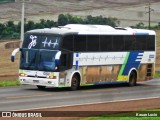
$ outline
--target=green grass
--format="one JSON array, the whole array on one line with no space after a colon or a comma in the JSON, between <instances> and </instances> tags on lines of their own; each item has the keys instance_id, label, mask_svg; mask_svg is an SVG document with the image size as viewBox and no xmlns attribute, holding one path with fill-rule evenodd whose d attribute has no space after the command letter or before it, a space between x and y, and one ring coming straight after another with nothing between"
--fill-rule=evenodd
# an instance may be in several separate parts
<instances>
[{"instance_id":1,"label":"green grass","mask_svg":"<svg viewBox=\"0 0 160 120\"><path fill-rule=\"evenodd\" d=\"M80 119L83 120L160 120L160 109L155 109L153 110L146 110L134 112L124 113L117 114L113 114L105 116L92 117L84 118ZM155 113L155 114L159 115L156 117L149 117L151 116L146 117L142 117L138 116L137 118L136 113L141 114L147 114L149 113L150 115Z\"/></svg>"},{"instance_id":2,"label":"green grass","mask_svg":"<svg viewBox=\"0 0 160 120\"><path fill-rule=\"evenodd\" d=\"M20 84L20 82L18 81L1 81L0 83L0 87L9 86L19 86Z\"/></svg>"},{"instance_id":3,"label":"green grass","mask_svg":"<svg viewBox=\"0 0 160 120\"><path fill-rule=\"evenodd\" d=\"M155 78L160 78L160 71L156 71L154 77Z\"/></svg>"},{"instance_id":4,"label":"green grass","mask_svg":"<svg viewBox=\"0 0 160 120\"><path fill-rule=\"evenodd\" d=\"M160 120L160 117L91 117L93 118L80 119L83 120Z\"/></svg>"}]
</instances>

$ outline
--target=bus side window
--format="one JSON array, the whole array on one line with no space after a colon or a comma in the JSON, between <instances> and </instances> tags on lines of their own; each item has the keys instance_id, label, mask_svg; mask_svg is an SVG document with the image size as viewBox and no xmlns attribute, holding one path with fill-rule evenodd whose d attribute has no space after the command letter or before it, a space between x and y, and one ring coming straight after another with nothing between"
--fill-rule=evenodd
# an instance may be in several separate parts
<instances>
[{"instance_id":1,"label":"bus side window","mask_svg":"<svg viewBox=\"0 0 160 120\"><path fill-rule=\"evenodd\" d=\"M66 50L73 51L74 50L73 47L74 47L73 43L74 43L73 39L73 35L67 35L63 37L63 41L62 48Z\"/></svg>"},{"instance_id":2,"label":"bus side window","mask_svg":"<svg viewBox=\"0 0 160 120\"><path fill-rule=\"evenodd\" d=\"M147 50L150 51L154 51L155 49L155 36L147 36L146 40L147 44Z\"/></svg>"},{"instance_id":3,"label":"bus side window","mask_svg":"<svg viewBox=\"0 0 160 120\"><path fill-rule=\"evenodd\" d=\"M125 37L124 35L125 45L125 51L132 51L136 50L136 41L135 36L131 36L127 35Z\"/></svg>"},{"instance_id":4,"label":"bus side window","mask_svg":"<svg viewBox=\"0 0 160 120\"><path fill-rule=\"evenodd\" d=\"M61 64L60 65L61 67L65 67L66 65L66 54L62 54L60 60L61 58Z\"/></svg>"},{"instance_id":5,"label":"bus side window","mask_svg":"<svg viewBox=\"0 0 160 120\"><path fill-rule=\"evenodd\" d=\"M60 70L64 70L71 69L73 64L73 53L71 52L66 52L62 53L62 54L60 58L60 63L59 68Z\"/></svg>"}]
</instances>

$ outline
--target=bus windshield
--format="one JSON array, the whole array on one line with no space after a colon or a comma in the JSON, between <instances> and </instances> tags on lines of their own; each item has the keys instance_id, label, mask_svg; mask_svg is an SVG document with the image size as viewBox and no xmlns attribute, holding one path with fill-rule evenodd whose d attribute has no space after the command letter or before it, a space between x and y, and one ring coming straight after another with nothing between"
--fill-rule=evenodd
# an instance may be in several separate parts
<instances>
[{"instance_id":1,"label":"bus windshield","mask_svg":"<svg viewBox=\"0 0 160 120\"><path fill-rule=\"evenodd\" d=\"M21 50L20 67L21 69L30 70L50 71L54 71L55 69L55 56L56 54L59 50L60 41L61 37L57 35L51 34L47 34L27 33L25 35Z\"/></svg>"},{"instance_id":2,"label":"bus windshield","mask_svg":"<svg viewBox=\"0 0 160 120\"><path fill-rule=\"evenodd\" d=\"M25 37L23 43L22 48L35 49L44 49L57 50L59 49L60 39L61 37L56 35L46 34L34 34L36 33L32 34L31 33L29 34L25 34Z\"/></svg>"},{"instance_id":3,"label":"bus windshield","mask_svg":"<svg viewBox=\"0 0 160 120\"><path fill-rule=\"evenodd\" d=\"M55 56L58 51L52 50L46 50L42 49L44 50L31 49L27 49L23 48L25 49L21 49L21 54L20 67L21 69L32 70L48 71L54 71L55 69Z\"/></svg>"},{"instance_id":4,"label":"bus windshield","mask_svg":"<svg viewBox=\"0 0 160 120\"><path fill-rule=\"evenodd\" d=\"M55 56L57 52L58 51L51 51L45 50L41 50L39 53L39 60L38 69L44 71L51 71L55 70L55 66L56 68L55 63Z\"/></svg>"}]
</instances>

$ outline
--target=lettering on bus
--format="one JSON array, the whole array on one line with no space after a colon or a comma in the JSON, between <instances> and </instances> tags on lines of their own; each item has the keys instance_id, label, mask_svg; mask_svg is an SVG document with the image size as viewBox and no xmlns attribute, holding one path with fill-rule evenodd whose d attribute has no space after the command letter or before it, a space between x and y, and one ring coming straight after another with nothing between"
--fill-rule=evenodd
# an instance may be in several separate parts
<instances>
[{"instance_id":1,"label":"lettering on bus","mask_svg":"<svg viewBox=\"0 0 160 120\"><path fill-rule=\"evenodd\" d=\"M54 48L59 45L56 38L56 41L52 43L51 39L48 43L47 40L49 38L46 37L45 41L42 42L43 45L44 43L43 47L45 48L47 43L48 47L51 47L49 46L53 45L53 49Z\"/></svg>"},{"instance_id":2,"label":"lettering on bus","mask_svg":"<svg viewBox=\"0 0 160 120\"><path fill-rule=\"evenodd\" d=\"M32 40L28 46L28 49L32 49L31 48L36 46L37 42L37 36L30 35L30 39Z\"/></svg>"}]
</instances>

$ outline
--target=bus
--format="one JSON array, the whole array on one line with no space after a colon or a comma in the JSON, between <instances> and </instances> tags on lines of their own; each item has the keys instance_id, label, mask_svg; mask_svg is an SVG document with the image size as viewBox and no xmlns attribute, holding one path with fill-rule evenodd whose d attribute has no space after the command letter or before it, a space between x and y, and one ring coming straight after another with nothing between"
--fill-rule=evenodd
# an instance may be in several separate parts
<instances>
[{"instance_id":1,"label":"bus","mask_svg":"<svg viewBox=\"0 0 160 120\"><path fill-rule=\"evenodd\" d=\"M69 87L73 90L77 90L80 86L96 85L109 84L122 83L126 83L130 86L135 86L138 81L144 81L153 79L155 70L156 47L156 36L155 32L151 30L137 29L127 27L127 28L118 27L114 28L110 26L106 25L90 25L72 24L68 24L68 25L51 28L48 28L31 30L25 33L24 39L20 48L16 48L12 53L11 60L14 61L15 54L20 51L19 79L21 84L25 84L34 85L38 87L38 89L43 89L47 87Z\"/></svg>"}]
</instances>

